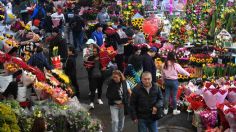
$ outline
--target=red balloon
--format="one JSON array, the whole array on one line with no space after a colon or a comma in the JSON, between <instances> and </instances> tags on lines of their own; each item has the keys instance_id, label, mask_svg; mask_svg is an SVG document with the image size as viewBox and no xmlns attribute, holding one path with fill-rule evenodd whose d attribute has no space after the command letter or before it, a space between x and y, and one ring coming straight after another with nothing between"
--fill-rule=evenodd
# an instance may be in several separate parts
<instances>
[{"instance_id":1,"label":"red balloon","mask_svg":"<svg viewBox=\"0 0 236 132\"><path fill-rule=\"evenodd\" d=\"M149 35L155 35L157 33L159 25L160 25L160 19L155 17L151 17L153 18L149 18L144 21L143 26L143 32Z\"/></svg>"}]
</instances>

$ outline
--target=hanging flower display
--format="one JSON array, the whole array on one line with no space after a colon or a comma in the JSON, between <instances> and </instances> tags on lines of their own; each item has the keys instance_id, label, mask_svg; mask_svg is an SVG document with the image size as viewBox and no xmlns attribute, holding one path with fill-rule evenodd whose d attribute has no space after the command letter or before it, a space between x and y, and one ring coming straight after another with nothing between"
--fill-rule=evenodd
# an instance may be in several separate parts
<instances>
[{"instance_id":1,"label":"hanging flower display","mask_svg":"<svg viewBox=\"0 0 236 132\"><path fill-rule=\"evenodd\" d=\"M169 37L169 42L173 43L176 47L183 45L188 41L188 36L186 30L187 32L186 28L186 24L187 24L186 20L179 18L175 18L172 23L172 25Z\"/></svg>"},{"instance_id":2,"label":"hanging flower display","mask_svg":"<svg viewBox=\"0 0 236 132\"><path fill-rule=\"evenodd\" d=\"M122 7L122 13L124 17L127 22L130 21L132 16L134 16L134 14L140 11L141 11L142 7L143 8L142 4L136 1L131 1L133 2L123 2L121 9Z\"/></svg>"},{"instance_id":3,"label":"hanging flower display","mask_svg":"<svg viewBox=\"0 0 236 132\"><path fill-rule=\"evenodd\" d=\"M186 18L190 27L188 31L188 34L191 40L196 43L199 44L206 44L207 42L207 37L210 26L209 25L208 18L210 18L214 11L215 5L214 1L209 0L211 1L200 0L196 1L197 0L188 0L187 3L185 10L186 14Z\"/></svg>"}]
</instances>

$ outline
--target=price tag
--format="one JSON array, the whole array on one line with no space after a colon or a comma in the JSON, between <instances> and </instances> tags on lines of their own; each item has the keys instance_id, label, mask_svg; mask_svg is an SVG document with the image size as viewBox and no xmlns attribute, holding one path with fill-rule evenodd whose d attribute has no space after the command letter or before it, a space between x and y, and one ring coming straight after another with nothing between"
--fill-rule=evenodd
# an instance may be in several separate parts
<instances>
[{"instance_id":1,"label":"price tag","mask_svg":"<svg viewBox=\"0 0 236 132\"><path fill-rule=\"evenodd\" d=\"M221 64L222 64L222 59L218 58L218 63Z\"/></svg>"}]
</instances>

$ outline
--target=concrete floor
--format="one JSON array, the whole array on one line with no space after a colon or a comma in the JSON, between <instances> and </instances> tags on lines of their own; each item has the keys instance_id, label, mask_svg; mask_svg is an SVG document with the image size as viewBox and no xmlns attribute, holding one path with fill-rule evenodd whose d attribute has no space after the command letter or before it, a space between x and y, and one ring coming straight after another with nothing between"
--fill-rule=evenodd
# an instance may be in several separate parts
<instances>
[{"instance_id":1,"label":"concrete floor","mask_svg":"<svg viewBox=\"0 0 236 132\"><path fill-rule=\"evenodd\" d=\"M191 115L189 120L187 120L187 113L183 112L180 115L174 116L170 114L159 120L158 124L159 128L159 132L192 132L197 131L192 127L191 122ZM111 121L109 108L106 97L105 96L106 88L106 84L104 84L103 89L103 98L104 105L101 105L95 104L95 109L91 110L91 114L96 118L100 119L102 122L103 128L104 126L103 132L111 132ZM78 55L77 62L77 77L80 88L81 94L81 100L80 98L81 103L89 104L89 97L88 95L89 91L88 84L87 73L84 67L83 66L82 58L82 54L81 51ZM127 116L125 120L125 125L124 132L137 132L137 125L132 122L129 116Z\"/></svg>"}]
</instances>

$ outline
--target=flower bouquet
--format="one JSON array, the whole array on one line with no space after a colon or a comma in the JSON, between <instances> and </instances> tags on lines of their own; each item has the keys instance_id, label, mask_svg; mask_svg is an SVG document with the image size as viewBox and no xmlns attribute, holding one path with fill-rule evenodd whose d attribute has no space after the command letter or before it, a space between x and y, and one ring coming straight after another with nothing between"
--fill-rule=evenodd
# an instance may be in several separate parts
<instances>
[{"instance_id":1,"label":"flower bouquet","mask_svg":"<svg viewBox=\"0 0 236 132\"><path fill-rule=\"evenodd\" d=\"M51 60L53 65L55 69L61 69L62 68L61 59L59 55L58 57L58 46L54 46L56 47L53 47L53 54L52 52L53 56L52 58L51 56Z\"/></svg>"},{"instance_id":2,"label":"flower bouquet","mask_svg":"<svg viewBox=\"0 0 236 132\"><path fill-rule=\"evenodd\" d=\"M224 102L224 103L217 105L217 108L220 121L220 125L222 126L224 130L228 128L229 128L229 124L225 117L224 113L225 109L229 109L227 108L231 107L232 104L228 102Z\"/></svg>"},{"instance_id":3,"label":"flower bouquet","mask_svg":"<svg viewBox=\"0 0 236 132\"><path fill-rule=\"evenodd\" d=\"M15 21L15 22L11 24L11 28L10 29L15 32L20 31L18 30L23 30L25 27L25 25L23 21L17 20L19 21Z\"/></svg>"},{"instance_id":4,"label":"flower bouquet","mask_svg":"<svg viewBox=\"0 0 236 132\"><path fill-rule=\"evenodd\" d=\"M27 87L28 86L32 83L33 83L33 82L36 78L37 77L30 72L24 71L23 70L22 77L23 86Z\"/></svg>"},{"instance_id":5,"label":"flower bouquet","mask_svg":"<svg viewBox=\"0 0 236 132\"><path fill-rule=\"evenodd\" d=\"M226 98L227 94L228 94L228 90L213 88L206 88L203 92L203 97L205 101L207 106L209 107L207 108L214 109L218 108L215 106L218 104L219 104L223 103L225 98Z\"/></svg>"},{"instance_id":6,"label":"flower bouquet","mask_svg":"<svg viewBox=\"0 0 236 132\"><path fill-rule=\"evenodd\" d=\"M203 97L194 93L190 94L190 95L186 97L187 101L191 104L190 105L188 109L191 109L195 111L203 109L206 107L205 101L204 101Z\"/></svg>"},{"instance_id":7,"label":"flower bouquet","mask_svg":"<svg viewBox=\"0 0 236 132\"><path fill-rule=\"evenodd\" d=\"M187 24L186 20L179 18L175 18L172 23L171 32L170 30L169 38L169 42L173 43L176 47L178 47L185 44L188 40L188 37L186 28L186 24Z\"/></svg>"},{"instance_id":8,"label":"flower bouquet","mask_svg":"<svg viewBox=\"0 0 236 132\"><path fill-rule=\"evenodd\" d=\"M232 40L232 36L224 29L217 35L216 40L216 45L219 47L231 47Z\"/></svg>"},{"instance_id":9,"label":"flower bouquet","mask_svg":"<svg viewBox=\"0 0 236 132\"><path fill-rule=\"evenodd\" d=\"M195 66L201 67L203 64L207 63L208 64L213 62L213 58L208 54L198 53L200 54L193 54L190 58L191 65L192 64Z\"/></svg>"},{"instance_id":10,"label":"flower bouquet","mask_svg":"<svg viewBox=\"0 0 236 132\"><path fill-rule=\"evenodd\" d=\"M217 121L217 111L213 110L205 110L201 112L200 111L200 115L202 123L205 129L214 128L215 128Z\"/></svg>"},{"instance_id":11,"label":"flower bouquet","mask_svg":"<svg viewBox=\"0 0 236 132\"><path fill-rule=\"evenodd\" d=\"M186 49L188 48L178 48L176 52L176 57L177 57L179 61L184 62L188 62L190 55L190 51Z\"/></svg>"},{"instance_id":12,"label":"flower bouquet","mask_svg":"<svg viewBox=\"0 0 236 132\"><path fill-rule=\"evenodd\" d=\"M52 75L54 75L54 77L55 77L60 81L63 83L68 84L70 84L70 80L68 76L61 70L57 69L52 69L54 70L50 70L52 71Z\"/></svg>"},{"instance_id":13,"label":"flower bouquet","mask_svg":"<svg viewBox=\"0 0 236 132\"><path fill-rule=\"evenodd\" d=\"M171 44L167 43L165 44L164 44L162 48L159 49L159 53L164 60L167 56L169 51L170 52L174 50L174 46Z\"/></svg>"},{"instance_id":14,"label":"flower bouquet","mask_svg":"<svg viewBox=\"0 0 236 132\"><path fill-rule=\"evenodd\" d=\"M65 91L58 87L57 87L55 88L54 88L52 96L53 100L58 103L61 104L61 105L66 103L66 101L67 103L69 99L67 94L66 91Z\"/></svg>"},{"instance_id":15,"label":"flower bouquet","mask_svg":"<svg viewBox=\"0 0 236 132\"><path fill-rule=\"evenodd\" d=\"M225 110L224 113L226 118L228 122L230 127L230 131L232 132L236 131L236 105L231 105L231 107Z\"/></svg>"},{"instance_id":16,"label":"flower bouquet","mask_svg":"<svg viewBox=\"0 0 236 132\"><path fill-rule=\"evenodd\" d=\"M108 47L106 47L103 45L100 50L100 56L99 54L100 58L100 62L102 66L102 68L107 67L108 63L116 56L117 52L117 50L116 52L112 46Z\"/></svg>"},{"instance_id":17,"label":"flower bouquet","mask_svg":"<svg viewBox=\"0 0 236 132\"><path fill-rule=\"evenodd\" d=\"M8 62L4 64L4 68L7 73L14 73L20 69L20 68L17 64L10 62Z\"/></svg>"}]
</instances>

